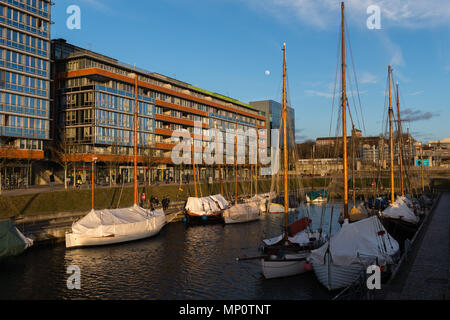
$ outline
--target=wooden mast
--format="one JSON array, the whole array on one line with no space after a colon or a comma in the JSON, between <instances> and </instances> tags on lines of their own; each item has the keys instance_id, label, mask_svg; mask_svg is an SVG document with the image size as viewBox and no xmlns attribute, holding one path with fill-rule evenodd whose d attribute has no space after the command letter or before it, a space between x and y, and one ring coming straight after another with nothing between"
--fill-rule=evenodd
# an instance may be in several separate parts
<instances>
[{"instance_id":1,"label":"wooden mast","mask_svg":"<svg viewBox=\"0 0 450 320\"><path fill-rule=\"evenodd\" d=\"M258 125L255 126L256 128L257 139L256 144L256 156L255 173L255 195L259 194L258 193L258 159L259 147L258 130Z\"/></svg>"},{"instance_id":2,"label":"wooden mast","mask_svg":"<svg viewBox=\"0 0 450 320\"><path fill-rule=\"evenodd\" d=\"M352 196L353 204L353 208L356 208L356 201L355 182L355 154L354 147L355 149L354 138L354 134L355 128L353 124L352 126L351 138L352 152L352 192L353 192Z\"/></svg>"},{"instance_id":3,"label":"wooden mast","mask_svg":"<svg viewBox=\"0 0 450 320\"><path fill-rule=\"evenodd\" d=\"M348 179L347 156L347 139L346 116L346 103L347 99L346 94L346 82L345 75L346 77L345 50L345 31L344 8L344 1L341 4L341 11L342 19L341 30L342 37L341 41L342 49L342 102L342 119L343 141L343 164L344 186L344 218L347 219L349 218L348 205Z\"/></svg>"},{"instance_id":4,"label":"wooden mast","mask_svg":"<svg viewBox=\"0 0 450 320\"><path fill-rule=\"evenodd\" d=\"M393 111L392 107L391 86L391 67L389 64L388 68L388 72L389 94L389 115L390 131L389 135L390 141L390 162L391 184L391 202L394 203L395 201L395 192L394 187L395 189L394 180L394 157L393 130Z\"/></svg>"},{"instance_id":5,"label":"wooden mast","mask_svg":"<svg viewBox=\"0 0 450 320\"><path fill-rule=\"evenodd\" d=\"M314 190L314 180L315 174L314 176L315 172L315 145L313 145L312 148L312 171L311 188L313 192Z\"/></svg>"},{"instance_id":6,"label":"wooden mast","mask_svg":"<svg viewBox=\"0 0 450 320\"><path fill-rule=\"evenodd\" d=\"M422 192L424 192L424 181L423 164L423 149L421 144L420 148L420 152L421 162L420 160L421 166L421 176L422 188Z\"/></svg>"},{"instance_id":7,"label":"wooden mast","mask_svg":"<svg viewBox=\"0 0 450 320\"><path fill-rule=\"evenodd\" d=\"M92 160L91 175L91 209L94 210L94 202L95 198L94 198L95 180L94 176L95 174L95 159L93 156Z\"/></svg>"},{"instance_id":8,"label":"wooden mast","mask_svg":"<svg viewBox=\"0 0 450 320\"><path fill-rule=\"evenodd\" d=\"M400 115L399 98L398 85L398 81L396 84L396 88L397 92L396 93L397 101L398 129L398 135L399 161L400 177L400 181L401 195L404 196L405 194L404 189L403 172L403 168L402 161L403 163L402 156L402 141L401 122Z\"/></svg>"},{"instance_id":9,"label":"wooden mast","mask_svg":"<svg viewBox=\"0 0 450 320\"><path fill-rule=\"evenodd\" d=\"M238 123L236 119L235 130L235 204L237 204L237 173L238 175L237 168L237 140L238 142L237 135Z\"/></svg>"},{"instance_id":10,"label":"wooden mast","mask_svg":"<svg viewBox=\"0 0 450 320\"><path fill-rule=\"evenodd\" d=\"M137 120L138 120L137 115L138 110L137 109L137 103L138 97L137 99L138 93L138 77L136 73L135 74L135 98L134 119L134 195L133 202L134 200L134 205L137 205L137 125L138 127Z\"/></svg>"},{"instance_id":11,"label":"wooden mast","mask_svg":"<svg viewBox=\"0 0 450 320\"><path fill-rule=\"evenodd\" d=\"M192 161L193 169L194 181L195 197L198 198L197 183L197 179L195 163L195 155L194 142L195 138L196 137L192 136Z\"/></svg>"},{"instance_id":12,"label":"wooden mast","mask_svg":"<svg viewBox=\"0 0 450 320\"><path fill-rule=\"evenodd\" d=\"M288 238L288 212L289 206L288 183L288 170L287 147L287 108L286 85L286 77L287 79L286 70L286 45L284 42L283 47L283 86L282 109L283 133L284 167L284 198L285 220L285 230L284 237L286 241Z\"/></svg>"},{"instance_id":13,"label":"wooden mast","mask_svg":"<svg viewBox=\"0 0 450 320\"><path fill-rule=\"evenodd\" d=\"M220 194L222 195L224 194L223 189L222 172L221 163L223 159L222 153L221 152L222 159L218 161L219 175L220 190ZM218 136L217 123L218 122L214 121L215 130L216 136L215 134L216 146L216 155L219 151L218 144ZM217 160L217 157L216 158Z\"/></svg>"}]
</instances>

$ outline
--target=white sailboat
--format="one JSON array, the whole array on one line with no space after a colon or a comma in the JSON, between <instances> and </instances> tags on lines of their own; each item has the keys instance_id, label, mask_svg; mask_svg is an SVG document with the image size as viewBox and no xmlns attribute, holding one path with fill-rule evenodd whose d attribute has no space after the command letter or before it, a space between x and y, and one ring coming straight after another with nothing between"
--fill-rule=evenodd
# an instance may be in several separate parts
<instances>
[{"instance_id":1,"label":"white sailboat","mask_svg":"<svg viewBox=\"0 0 450 320\"><path fill-rule=\"evenodd\" d=\"M339 231L323 246L311 252L309 260L312 264L314 272L320 283L330 290L334 290L347 287L354 283L367 268L370 265L377 265L383 268L395 263L400 254L398 242L387 233L377 216L373 216L350 224L347 219Z\"/></svg>"},{"instance_id":2,"label":"white sailboat","mask_svg":"<svg viewBox=\"0 0 450 320\"><path fill-rule=\"evenodd\" d=\"M277 237L270 239L263 240L264 244L263 251L265 255L260 260L263 275L267 279L291 276L303 273L311 270L311 265L307 262L307 258L310 254L310 250L319 247L324 241L322 234L314 233L309 233L304 231L312 221L306 217L289 225L288 221L289 209L288 176L287 137L287 110L286 87L286 46L284 43L283 50L283 89L282 112L283 137L284 155L284 206L274 203L269 204L269 212L284 212L284 233Z\"/></svg>"},{"instance_id":3,"label":"white sailboat","mask_svg":"<svg viewBox=\"0 0 450 320\"><path fill-rule=\"evenodd\" d=\"M94 189L95 184L94 177L94 166L95 158L92 159L92 210L84 217L73 224L71 232L66 233L65 238L66 248L106 245L131 241L150 237L156 235L166 223L166 217L164 211L160 209L153 210L145 209L137 205L137 112L138 78L137 74L133 74L135 81L135 99L134 122L134 206L127 208L96 210L94 208Z\"/></svg>"},{"instance_id":4,"label":"white sailboat","mask_svg":"<svg viewBox=\"0 0 450 320\"><path fill-rule=\"evenodd\" d=\"M341 3L342 25L342 38L341 42L342 48L342 95L341 99L342 105L342 130L344 192L344 222L341 229L325 244L321 247L312 251L309 260L312 264L314 272L320 282L330 290L338 289L350 286L359 278L362 273L366 271L367 266L375 264L382 267L393 264L399 254L399 243L387 233L377 216L373 216L369 218L360 217L363 219L349 224L350 216L348 208L347 151L346 120L346 104L347 100L346 93L345 70L345 37L344 2ZM354 213L361 210L354 207Z\"/></svg>"},{"instance_id":5,"label":"white sailboat","mask_svg":"<svg viewBox=\"0 0 450 320\"><path fill-rule=\"evenodd\" d=\"M133 207L116 209L93 210L87 215L73 225L71 233L66 233L66 248L106 245L131 241L151 237L157 234L166 223L166 218L162 209L158 209L153 211L134 205Z\"/></svg>"},{"instance_id":6,"label":"white sailboat","mask_svg":"<svg viewBox=\"0 0 450 320\"><path fill-rule=\"evenodd\" d=\"M386 227L394 233L392 234L398 238L396 239L403 240L406 238L412 238L416 232L420 219L415 215L413 202L405 197L403 182L401 147L401 143L399 141L399 151L400 155L399 160L400 170L400 188L402 196L395 198L394 172L393 123L393 113L391 97L391 68L390 65L388 70L389 92L389 112L390 134L390 162L391 184L391 205L381 212L381 216ZM397 86L397 104L399 128L400 128L400 114L398 92L398 83ZM399 138L401 134L401 130L399 130Z\"/></svg>"}]
</instances>

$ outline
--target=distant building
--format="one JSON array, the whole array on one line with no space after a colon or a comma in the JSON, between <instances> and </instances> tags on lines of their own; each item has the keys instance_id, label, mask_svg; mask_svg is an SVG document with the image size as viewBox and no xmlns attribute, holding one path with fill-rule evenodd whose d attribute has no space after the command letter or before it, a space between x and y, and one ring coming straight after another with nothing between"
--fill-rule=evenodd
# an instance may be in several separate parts
<instances>
[{"instance_id":1,"label":"distant building","mask_svg":"<svg viewBox=\"0 0 450 320\"><path fill-rule=\"evenodd\" d=\"M249 103L251 105L262 112L265 113L267 126L267 141L270 141L272 144L271 129L280 129L280 148L283 144L282 134L283 136L281 125L282 119L282 105L278 102L271 100L264 100L262 101L253 101ZM291 107L287 105L287 115L288 119L287 124L287 143L290 148L295 148L295 110Z\"/></svg>"},{"instance_id":2,"label":"distant building","mask_svg":"<svg viewBox=\"0 0 450 320\"><path fill-rule=\"evenodd\" d=\"M430 147L435 148L449 149L450 151L450 137L444 139L436 141L429 141L428 143Z\"/></svg>"}]
</instances>

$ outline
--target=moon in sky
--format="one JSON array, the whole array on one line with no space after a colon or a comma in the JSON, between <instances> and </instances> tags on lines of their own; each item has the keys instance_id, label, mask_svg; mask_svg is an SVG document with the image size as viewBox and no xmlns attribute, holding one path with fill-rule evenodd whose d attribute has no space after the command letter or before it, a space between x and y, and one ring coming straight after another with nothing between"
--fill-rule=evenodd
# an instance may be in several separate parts
<instances>
[{"instance_id":1,"label":"moon in sky","mask_svg":"<svg viewBox=\"0 0 450 320\"><path fill-rule=\"evenodd\" d=\"M266 70L265 73L266 76L269 76L270 75L270 71L268 70Z\"/></svg>"}]
</instances>

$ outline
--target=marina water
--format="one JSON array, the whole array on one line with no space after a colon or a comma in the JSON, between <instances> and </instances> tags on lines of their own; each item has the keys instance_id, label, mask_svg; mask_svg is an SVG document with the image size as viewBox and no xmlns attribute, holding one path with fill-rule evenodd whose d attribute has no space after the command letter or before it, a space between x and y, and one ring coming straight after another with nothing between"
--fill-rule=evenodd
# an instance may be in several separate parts
<instances>
[{"instance_id":1,"label":"marina water","mask_svg":"<svg viewBox=\"0 0 450 320\"><path fill-rule=\"evenodd\" d=\"M263 239L280 235L283 222L283 214L265 214L262 220L255 222L225 226L221 224L187 227L181 222L169 224L155 237L139 241L109 246L66 250L63 243L52 246L35 247L18 256L0 262L0 299L175 299L301 299L329 299L330 295L316 279L313 272L287 278L266 280L262 277L259 260L236 261L237 257L258 256ZM328 234L329 229L331 206L334 206L332 224L333 235L340 227L337 221L342 207L342 203L329 203L322 205L302 205L298 213L290 217L291 222L308 214L313 221L312 227L315 231L322 221L323 232ZM67 279L72 275L67 273L67 268L72 265L79 266L81 273L81 289L67 289Z\"/></svg>"}]
</instances>

